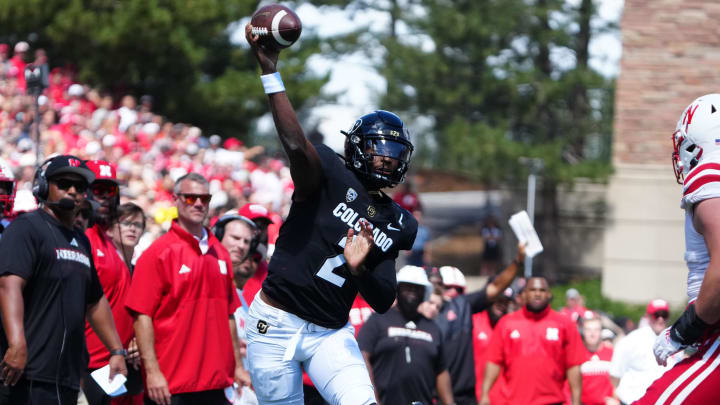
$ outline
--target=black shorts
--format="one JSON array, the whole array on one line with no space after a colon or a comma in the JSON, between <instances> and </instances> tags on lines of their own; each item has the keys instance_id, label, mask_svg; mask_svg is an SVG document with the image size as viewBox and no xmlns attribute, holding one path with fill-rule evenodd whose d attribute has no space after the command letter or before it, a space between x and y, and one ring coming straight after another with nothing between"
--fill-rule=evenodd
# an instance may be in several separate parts
<instances>
[{"instance_id":1,"label":"black shorts","mask_svg":"<svg viewBox=\"0 0 720 405\"><path fill-rule=\"evenodd\" d=\"M23 377L15 386L6 386L0 382L0 405L76 405L79 391L65 386L59 386L54 383L41 382L28 380Z\"/></svg>"}]
</instances>

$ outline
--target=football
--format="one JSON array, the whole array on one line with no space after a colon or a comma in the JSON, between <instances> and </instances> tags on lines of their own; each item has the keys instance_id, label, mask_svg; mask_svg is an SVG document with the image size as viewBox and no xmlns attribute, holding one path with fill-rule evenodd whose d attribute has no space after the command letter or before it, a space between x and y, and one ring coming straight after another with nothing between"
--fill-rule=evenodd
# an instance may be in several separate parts
<instances>
[{"instance_id":1,"label":"football","mask_svg":"<svg viewBox=\"0 0 720 405\"><path fill-rule=\"evenodd\" d=\"M258 42L262 46L278 50L291 46L300 36L302 29L302 25L300 20L293 10L279 4L271 4L258 9L253 15L251 20L252 30L252 34L260 36Z\"/></svg>"}]
</instances>

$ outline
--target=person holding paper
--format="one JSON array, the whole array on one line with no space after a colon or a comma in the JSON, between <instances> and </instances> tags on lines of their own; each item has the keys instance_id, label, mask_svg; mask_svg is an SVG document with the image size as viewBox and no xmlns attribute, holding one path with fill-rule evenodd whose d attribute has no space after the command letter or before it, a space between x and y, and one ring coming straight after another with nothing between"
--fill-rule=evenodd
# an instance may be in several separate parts
<instances>
[{"instance_id":1,"label":"person holding paper","mask_svg":"<svg viewBox=\"0 0 720 405\"><path fill-rule=\"evenodd\" d=\"M84 327L86 319L102 343L110 365L109 377L127 373L122 342L115 327L110 305L103 292L94 263L89 240L79 228L74 227L74 221L88 187L96 177L81 159L68 155L59 155L43 163L34 176L33 192L40 202L40 209L19 216L4 232L0 245L0 304L2 323L0 334L0 353L2 360L0 367L0 405L54 404L71 405L77 402L80 380L88 364Z\"/></svg>"},{"instance_id":2,"label":"person holding paper","mask_svg":"<svg viewBox=\"0 0 720 405\"><path fill-rule=\"evenodd\" d=\"M519 244L516 257L508 266L480 290L464 294L464 278L459 269L444 265L440 270L445 290L445 300L439 314L434 320L441 330L443 348L452 382L454 399L458 405L467 404L477 404L475 386L476 381L473 351L473 326L472 315L488 308L504 291L512 282L523 265L525 257L525 244Z\"/></svg>"}]
</instances>

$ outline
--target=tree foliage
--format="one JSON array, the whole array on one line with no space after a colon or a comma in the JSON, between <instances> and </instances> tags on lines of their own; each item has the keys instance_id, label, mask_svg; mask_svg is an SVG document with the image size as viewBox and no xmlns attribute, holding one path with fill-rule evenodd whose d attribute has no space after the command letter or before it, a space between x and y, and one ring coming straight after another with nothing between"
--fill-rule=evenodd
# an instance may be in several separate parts
<instances>
[{"instance_id":1,"label":"tree foliage","mask_svg":"<svg viewBox=\"0 0 720 405\"><path fill-rule=\"evenodd\" d=\"M354 40L375 61L376 69L387 79L387 89L379 101L380 106L398 112L404 117L421 117L431 122L427 131L416 133L415 142L420 148L421 165L467 173L491 186L501 184L524 184L529 168L523 161L542 160L538 223L545 245L550 246L539 260L547 262L546 269L556 266L558 227L557 186L580 177L603 179L610 173L610 149L614 82L590 67L589 43L595 34L615 27L597 20L594 0L389 0L374 2L362 0L312 0L317 4L340 6L354 12L370 6L387 16L387 26L369 32L366 27L352 34L365 39Z\"/></svg>"},{"instance_id":2,"label":"tree foliage","mask_svg":"<svg viewBox=\"0 0 720 405\"><path fill-rule=\"evenodd\" d=\"M70 64L78 68L78 79L118 96L128 93L137 95L152 94L160 111L174 120L190 122L223 135L244 137L253 119L267 112L266 99L258 79L258 70L247 48L230 42L232 29L241 28L236 22L250 15L259 6L256 0L9 0L0 3L0 39L9 42L31 39L32 46L46 48L52 65ZM305 62L317 47L317 42L308 37L302 44L285 53L282 68L287 87L292 89L292 101L300 108L311 104L328 78L315 76L305 68Z\"/></svg>"}]
</instances>

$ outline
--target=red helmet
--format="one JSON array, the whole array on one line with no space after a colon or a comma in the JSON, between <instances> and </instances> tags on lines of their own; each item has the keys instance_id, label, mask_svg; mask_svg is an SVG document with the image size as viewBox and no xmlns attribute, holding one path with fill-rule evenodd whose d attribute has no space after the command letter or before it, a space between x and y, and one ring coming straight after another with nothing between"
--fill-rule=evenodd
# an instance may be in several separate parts
<instances>
[{"instance_id":1,"label":"red helmet","mask_svg":"<svg viewBox=\"0 0 720 405\"><path fill-rule=\"evenodd\" d=\"M0 217L8 218L13 216L13 209L16 191L16 183L13 172L5 162L0 161Z\"/></svg>"}]
</instances>

